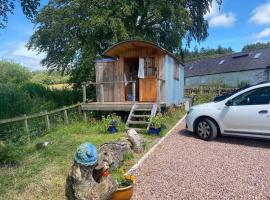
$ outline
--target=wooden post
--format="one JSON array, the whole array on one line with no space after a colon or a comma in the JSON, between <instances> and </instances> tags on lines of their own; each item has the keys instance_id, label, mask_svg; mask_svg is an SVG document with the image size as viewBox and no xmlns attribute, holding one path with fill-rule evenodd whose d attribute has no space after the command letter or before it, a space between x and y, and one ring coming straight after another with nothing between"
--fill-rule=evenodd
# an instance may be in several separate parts
<instances>
[{"instance_id":1,"label":"wooden post","mask_svg":"<svg viewBox=\"0 0 270 200\"><path fill-rule=\"evenodd\" d=\"M78 107L78 112L79 118L82 118L82 109L80 104L78 103L79 104Z\"/></svg>"},{"instance_id":2,"label":"wooden post","mask_svg":"<svg viewBox=\"0 0 270 200\"><path fill-rule=\"evenodd\" d=\"M50 124L49 115L47 111L46 110L45 120L47 131L50 131Z\"/></svg>"},{"instance_id":3,"label":"wooden post","mask_svg":"<svg viewBox=\"0 0 270 200\"><path fill-rule=\"evenodd\" d=\"M132 93L133 101L135 104L136 98L136 82L132 82Z\"/></svg>"},{"instance_id":4,"label":"wooden post","mask_svg":"<svg viewBox=\"0 0 270 200\"><path fill-rule=\"evenodd\" d=\"M27 135L28 139L28 143L30 143L31 138L30 137L30 133L28 123L28 121L26 117L27 117L25 113L23 116L24 118L25 116L24 123L25 132Z\"/></svg>"},{"instance_id":5,"label":"wooden post","mask_svg":"<svg viewBox=\"0 0 270 200\"><path fill-rule=\"evenodd\" d=\"M83 93L83 103L85 104L87 99L86 94L86 85L84 84L82 85Z\"/></svg>"},{"instance_id":6,"label":"wooden post","mask_svg":"<svg viewBox=\"0 0 270 200\"><path fill-rule=\"evenodd\" d=\"M158 109L160 112L160 108L161 96L160 90L161 88L161 81L162 80L158 79L157 86L157 99Z\"/></svg>"},{"instance_id":7,"label":"wooden post","mask_svg":"<svg viewBox=\"0 0 270 200\"><path fill-rule=\"evenodd\" d=\"M68 116L66 108L63 112L64 114L64 122L65 124L69 124ZM65 108L65 107L64 106L64 108Z\"/></svg>"},{"instance_id":8,"label":"wooden post","mask_svg":"<svg viewBox=\"0 0 270 200\"><path fill-rule=\"evenodd\" d=\"M83 118L84 122L87 122L87 116L86 111L83 111Z\"/></svg>"},{"instance_id":9,"label":"wooden post","mask_svg":"<svg viewBox=\"0 0 270 200\"><path fill-rule=\"evenodd\" d=\"M102 82L100 85L100 91L101 103L104 103L104 88Z\"/></svg>"}]
</instances>

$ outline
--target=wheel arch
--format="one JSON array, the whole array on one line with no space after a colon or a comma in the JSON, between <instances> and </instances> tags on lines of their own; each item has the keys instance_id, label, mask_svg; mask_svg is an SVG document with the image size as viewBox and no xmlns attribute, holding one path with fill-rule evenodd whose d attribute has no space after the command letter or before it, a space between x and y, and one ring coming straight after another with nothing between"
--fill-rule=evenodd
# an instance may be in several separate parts
<instances>
[{"instance_id":1,"label":"wheel arch","mask_svg":"<svg viewBox=\"0 0 270 200\"><path fill-rule=\"evenodd\" d=\"M205 118L209 119L214 122L217 127L218 134L220 134L221 133L220 126L217 121L213 118L207 115L203 115L198 117L194 120L193 126L193 130L196 130L196 126L201 119Z\"/></svg>"}]
</instances>

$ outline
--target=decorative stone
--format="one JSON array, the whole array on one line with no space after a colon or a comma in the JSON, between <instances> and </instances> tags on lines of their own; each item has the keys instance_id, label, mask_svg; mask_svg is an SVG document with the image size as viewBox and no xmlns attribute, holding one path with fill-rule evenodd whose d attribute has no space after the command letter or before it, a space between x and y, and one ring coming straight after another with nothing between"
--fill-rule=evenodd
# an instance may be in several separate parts
<instances>
[{"instance_id":1,"label":"decorative stone","mask_svg":"<svg viewBox=\"0 0 270 200\"><path fill-rule=\"evenodd\" d=\"M142 153L144 150L144 146L145 142L143 138L135 131L137 130L131 129L127 131L127 137L128 141L132 144L131 149L136 153Z\"/></svg>"},{"instance_id":2,"label":"decorative stone","mask_svg":"<svg viewBox=\"0 0 270 200\"><path fill-rule=\"evenodd\" d=\"M106 161L109 165L110 169L115 169L120 166L121 163L123 159L123 157L125 153L129 153L131 151L130 144L128 141L114 141L116 142L111 142L105 143L99 147L98 151L99 153L99 160L102 161Z\"/></svg>"}]
</instances>

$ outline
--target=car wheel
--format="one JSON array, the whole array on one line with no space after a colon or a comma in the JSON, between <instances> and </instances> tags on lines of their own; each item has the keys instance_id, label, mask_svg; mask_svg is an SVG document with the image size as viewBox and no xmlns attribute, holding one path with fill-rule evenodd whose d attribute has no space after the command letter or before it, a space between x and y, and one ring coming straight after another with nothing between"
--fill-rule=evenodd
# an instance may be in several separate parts
<instances>
[{"instance_id":1,"label":"car wheel","mask_svg":"<svg viewBox=\"0 0 270 200\"><path fill-rule=\"evenodd\" d=\"M201 118L196 125L196 132L199 137L200 138L204 140L210 140L214 139L217 135L217 127L215 123L211 120L207 118Z\"/></svg>"}]
</instances>

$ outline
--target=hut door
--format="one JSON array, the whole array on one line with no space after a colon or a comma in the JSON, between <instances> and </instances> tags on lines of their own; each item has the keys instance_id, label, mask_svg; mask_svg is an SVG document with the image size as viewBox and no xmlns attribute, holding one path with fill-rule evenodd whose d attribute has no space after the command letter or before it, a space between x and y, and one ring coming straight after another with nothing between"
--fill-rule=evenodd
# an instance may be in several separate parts
<instances>
[{"instance_id":1,"label":"hut door","mask_svg":"<svg viewBox=\"0 0 270 200\"><path fill-rule=\"evenodd\" d=\"M144 79L140 79L139 84L140 91L139 92L139 100L143 102L155 102L157 97L157 88L156 67L154 63L154 58L150 57L152 58L145 58L144 71L145 69L145 75Z\"/></svg>"}]
</instances>

